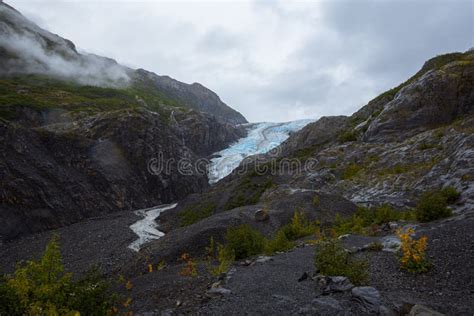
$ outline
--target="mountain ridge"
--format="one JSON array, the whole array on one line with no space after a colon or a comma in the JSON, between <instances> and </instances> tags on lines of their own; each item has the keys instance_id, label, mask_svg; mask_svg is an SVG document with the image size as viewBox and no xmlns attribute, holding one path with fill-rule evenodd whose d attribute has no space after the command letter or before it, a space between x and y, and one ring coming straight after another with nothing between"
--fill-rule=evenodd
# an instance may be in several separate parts
<instances>
[{"instance_id":1,"label":"mountain ridge","mask_svg":"<svg viewBox=\"0 0 474 316\"><path fill-rule=\"evenodd\" d=\"M0 74L44 74L58 78L64 78L84 84L90 84L108 87L126 87L134 84L134 80L143 81L149 80L149 88L159 91L171 99L176 99L191 108L213 115L223 123L239 124L248 122L241 114L227 105L212 91L200 84L188 84L180 82L168 76L162 76L140 69L135 70L118 64L115 60L93 54L79 54L73 42L43 29L27 19L17 11L5 3L0 3L0 33L3 37L0 41Z\"/></svg>"}]
</instances>

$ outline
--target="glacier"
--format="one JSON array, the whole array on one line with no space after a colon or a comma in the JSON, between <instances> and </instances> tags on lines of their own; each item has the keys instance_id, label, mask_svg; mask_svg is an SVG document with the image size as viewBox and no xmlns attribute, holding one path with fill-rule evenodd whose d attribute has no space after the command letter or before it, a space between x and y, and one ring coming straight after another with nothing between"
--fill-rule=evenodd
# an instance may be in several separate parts
<instances>
[{"instance_id":1,"label":"glacier","mask_svg":"<svg viewBox=\"0 0 474 316\"><path fill-rule=\"evenodd\" d=\"M247 136L240 139L229 147L214 154L215 158L212 158L208 169L209 184L215 183L229 174L238 167L241 161L247 157L252 155L265 153L278 146L289 137L290 133L297 131L305 126L314 120L299 120L290 122L278 123L265 122L259 123L250 123L244 124L248 132ZM127 247L134 251L139 251L142 245L152 240L156 240L164 236L164 233L158 230L158 226L156 220L162 212L175 208L178 203L155 206L154 207L135 211L135 214L144 217L131 225L130 229L139 237Z\"/></svg>"},{"instance_id":2,"label":"glacier","mask_svg":"<svg viewBox=\"0 0 474 316\"><path fill-rule=\"evenodd\" d=\"M240 139L229 147L214 154L215 158L212 158L208 167L208 173L209 183L213 184L231 173L234 169L238 167L242 160L249 156L253 155L266 153L279 145L289 137L290 133L295 132L301 129L309 123L315 120L299 120L281 123L266 122L245 124L248 130L247 136Z\"/></svg>"}]
</instances>

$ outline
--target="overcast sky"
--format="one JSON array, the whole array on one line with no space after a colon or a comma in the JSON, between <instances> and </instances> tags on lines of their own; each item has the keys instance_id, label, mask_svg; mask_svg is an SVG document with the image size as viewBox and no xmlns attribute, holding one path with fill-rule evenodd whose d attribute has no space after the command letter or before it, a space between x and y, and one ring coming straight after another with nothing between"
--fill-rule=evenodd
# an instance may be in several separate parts
<instances>
[{"instance_id":1,"label":"overcast sky","mask_svg":"<svg viewBox=\"0 0 474 316\"><path fill-rule=\"evenodd\" d=\"M114 58L119 62L134 68L142 68L189 83L200 82L218 94L224 102L241 112L250 121L284 121L342 114L349 115L380 93L400 83L416 72L428 58L440 54L455 51L464 51L474 46L474 2L470 0L405 0L401 1L387 0L372 1L366 0L289 1L216 1L212 2L194 1L116 1L104 0L88 1L4 0L42 27L71 40L82 50Z\"/></svg>"}]
</instances>

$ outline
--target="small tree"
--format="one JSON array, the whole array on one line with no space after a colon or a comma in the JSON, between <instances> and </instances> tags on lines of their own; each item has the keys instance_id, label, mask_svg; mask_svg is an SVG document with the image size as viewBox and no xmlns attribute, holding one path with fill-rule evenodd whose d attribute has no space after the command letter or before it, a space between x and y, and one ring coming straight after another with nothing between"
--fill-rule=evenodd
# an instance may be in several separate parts
<instances>
[{"instance_id":1,"label":"small tree","mask_svg":"<svg viewBox=\"0 0 474 316\"><path fill-rule=\"evenodd\" d=\"M76 282L72 281L72 273L65 273L57 236L55 236L47 246L42 257L36 261L29 261L18 267L13 276L4 276L0 278L0 315L107 315L111 313L116 296L110 294L108 290L109 286L108 282L103 279L96 268L89 271L85 277Z\"/></svg>"}]
</instances>

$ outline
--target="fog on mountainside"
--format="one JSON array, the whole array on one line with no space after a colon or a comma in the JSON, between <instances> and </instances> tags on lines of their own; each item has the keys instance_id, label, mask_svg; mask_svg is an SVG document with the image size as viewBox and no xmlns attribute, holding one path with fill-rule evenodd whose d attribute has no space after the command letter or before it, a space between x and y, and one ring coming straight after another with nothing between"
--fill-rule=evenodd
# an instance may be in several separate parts
<instances>
[{"instance_id":1,"label":"fog on mountainside","mask_svg":"<svg viewBox=\"0 0 474 316\"><path fill-rule=\"evenodd\" d=\"M82 54L78 53L73 43L58 36L43 30L16 11L3 3L0 7L0 54L2 58L0 64L0 74L40 74L63 78L72 79L82 84L111 87L124 86L128 83L129 79L127 68L117 64L114 60L90 54Z\"/></svg>"}]
</instances>

